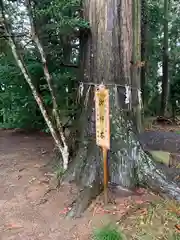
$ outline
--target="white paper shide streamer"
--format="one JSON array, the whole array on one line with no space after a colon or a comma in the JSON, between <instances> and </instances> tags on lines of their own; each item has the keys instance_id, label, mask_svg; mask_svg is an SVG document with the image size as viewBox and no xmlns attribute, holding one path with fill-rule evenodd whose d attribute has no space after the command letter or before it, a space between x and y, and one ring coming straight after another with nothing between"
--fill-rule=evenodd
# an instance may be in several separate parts
<instances>
[{"instance_id":1,"label":"white paper shide streamer","mask_svg":"<svg viewBox=\"0 0 180 240\"><path fill-rule=\"evenodd\" d=\"M82 82L81 82L79 88L79 92L81 98L83 96L84 86Z\"/></svg>"},{"instance_id":2,"label":"white paper shide streamer","mask_svg":"<svg viewBox=\"0 0 180 240\"><path fill-rule=\"evenodd\" d=\"M129 104L130 103L131 91L130 87L131 86L125 85L125 104Z\"/></svg>"},{"instance_id":3,"label":"white paper shide streamer","mask_svg":"<svg viewBox=\"0 0 180 240\"><path fill-rule=\"evenodd\" d=\"M111 83L105 84L102 81L102 83L98 85L99 84L91 82L85 83L81 82L79 86L78 93L78 100L83 96L84 92L84 84L87 85L85 84L89 85L89 88L88 88L85 100L85 103L87 103L87 101L91 87L92 86L94 86L96 90L99 90L105 87L105 85L109 86L114 85L113 87L114 87L115 100L115 104L118 108L119 101L118 96L118 88L116 87L120 86L124 88L125 88L125 94L124 92L125 98L125 104L129 105L128 106L128 109L131 109L132 106L130 105L132 104L131 101L132 101L131 96L131 90L133 89L137 91L137 96L140 107L141 109L142 107L142 96L141 98L142 93L140 89L127 85L115 84L109 84Z\"/></svg>"},{"instance_id":4,"label":"white paper shide streamer","mask_svg":"<svg viewBox=\"0 0 180 240\"><path fill-rule=\"evenodd\" d=\"M141 90L138 89L138 99L140 107L141 109L142 107L142 103Z\"/></svg>"}]
</instances>

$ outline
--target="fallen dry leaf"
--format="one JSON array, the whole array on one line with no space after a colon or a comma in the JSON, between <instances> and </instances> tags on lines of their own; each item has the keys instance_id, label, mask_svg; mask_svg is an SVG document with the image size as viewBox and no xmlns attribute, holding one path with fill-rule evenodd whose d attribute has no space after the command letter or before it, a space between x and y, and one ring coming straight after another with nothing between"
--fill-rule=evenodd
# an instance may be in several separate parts
<instances>
[{"instance_id":1,"label":"fallen dry leaf","mask_svg":"<svg viewBox=\"0 0 180 240\"><path fill-rule=\"evenodd\" d=\"M138 204L142 204L146 201L140 200L136 200L135 203Z\"/></svg>"},{"instance_id":2,"label":"fallen dry leaf","mask_svg":"<svg viewBox=\"0 0 180 240\"><path fill-rule=\"evenodd\" d=\"M143 208L139 210L139 213L143 215L147 215L148 213L148 212L147 208Z\"/></svg>"},{"instance_id":3,"label":"fallen dry leaf","mask_svg":"<svg viewBox=\"0 0 180 240\"><path fill-rule=\"evenodd\" d=\"M42 166L39 164L35 164L34 167L36 168L40 168Z\"/></svg>"},{"instance_id":4,"label":"fallen dry leaf","mask_svg":"<svg viewBox=\"0 0 180 240\"><path fill-rule=\"evenodd\" d=\"M22 228L23 226L18 224L10 223L12 224L7 224L6 226L7 230L16 229L18 228Z\"/></svg>"},{"instance_id":5,"label":"fallen dry leaf","mask_svg":"<svg viewBox=\"0 0 180 240\"><path fill-rule=\"evenodd\" d=\"M180 224L176 224L178 225L175 225L176 230L179 232L180 232Z\"/></svg>"},{"instance_id":6,"label":"fallen dry leaf","mask_svg":"<svg viewBox=\"0 0 180 240\"><path fill-rule=\"evenodd\" d=\"M176 180L180 179L180 175L178 175L173 179Z\"/></svg>"},{"instance_id":7,"label":"fallen dry leaf","mask_svg":"<svg viewBox=\"0 0 180 240\"><path fill-rule=\"evenodd\" d=\"M72 209L69 207L64 208L61 212L60 210L59 214L64 215L65 215Z\"/></svg>"},{"instance_id":8,"label":"fallen dry leaf","mask_svg":"<svg viewBox=\"0 0 180 240\"><path fill-rule=\"evenodd\" d=\"M103 209L104 208L100 207L96 210L96 214L107 213L113 213L109 210Z\"/></svg>"},{"instance_id":9,"label":"fallen dry leaf","mask_svg":"<svg viewBox=\"0 0 180 240\"><path fill-rule=\"evenodd\" d=\"M168 210L178 215L180 215L180 210L174 206L172 206L168 208Z\"/></svg>"},{"instance_id":10,"label":"fallen dry leaf","mask_svg":"<svg viewBox=\"0 0 180 240\"><path fill-rule=\"evenodd\" d=\"M142 188L138 188L137 190L136 188L136 193L141 194L146 193L148 191L146 189Z\"/></svg>"},{"instance_id":11,"label":"fallen dry leaf","mask_svg":"<svg viewBox=\"0 0 180 240\"><path fill-rule=\"evenodd\" d=\"M19 168L19 172L23 172L21 171L25 170L25 168L21 168L20 170Z\"/></svg>"}]
</instances>

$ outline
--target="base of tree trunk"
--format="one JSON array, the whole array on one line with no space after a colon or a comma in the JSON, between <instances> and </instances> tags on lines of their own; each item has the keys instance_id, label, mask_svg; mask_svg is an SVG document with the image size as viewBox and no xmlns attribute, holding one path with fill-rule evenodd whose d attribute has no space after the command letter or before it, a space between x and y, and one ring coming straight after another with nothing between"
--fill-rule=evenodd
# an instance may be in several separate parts
<instances>
[{"instance_id":1,"label":"base of tree trunk","mask_svg":"<svg viewBox=\"0 0 180 240\"><path fill-rule=\"evenodd\" d=\"M66 217L69 218L76 218L81 217L82 213L88 208L92 201L93 200L99 195L102 189L102 185L99 184L94 181L92 185L93 186L88 187L84 187L80 192L75 202L74 201L70 207L72 209L67 213Z\"/></svg>"},{"instance_id":2,"label":"base of tree trunk","mask_svg":"<svg viewBox=\"0 0 180 240\"><path fill-rule=\"evenodd\" d=\"M99 153L100 153L96 146L93 147L97 150L96 151L89 151L91 152L90 156L88 153L87 148L82 148L87 150L81 151L81 152L70 167L69 171L65 174L65 181L76 181L80 185L81 189L78 195L76 200L71 204L71 210L67 213L67 217L76 218L81 216L83 212L87 209L93 200L102 192L103 188L103 173L102 164L99 164L101 161ZM180 189L176 183L172 181L172 180L168 175L165 168L163 169L157 164L141 149L140 155L143 159L143 163L141 167L140 165L138 176L138 182L134 180L134 186L124 186L118 182L113 182L113 184L117 185L131 191L134 187L138 186L142 186L150 189L162 197L166 197L174 199L180 202ZM92 142L90 148L92 150ZM81 156L85 155L81 160ZM113 173L115 175L118 173ZM121 172L118 174L121 175Z\"/></svg>"},{"instance_id":3,"label":"base of tree trunk","mask_svg":"<svg viewBox=\"0 0 180 240\"><path fill-rule=\"evenodd\" d=\"M114 105L115 99L113 92L110 92L111 140L111 148L108 154L109 178L109 182L126 189L131 190L138 186L143 186L151 189L164 197L165 196L180 201L180 189L176 182L172 181L167 175L166 172L159 168L159 165L145 152L133 131L132 121L118 108ZM72 205L72 210L66 215L69 217L79 217L88 207L92 200L100 194L103 188L103 165L101 149L96 144L95 139L95 135L89 133L89 126L92 122L92 110L89 112L90 106L84 116L88 116L90 123L82 124L86 127L82 130L83 134L82 141L75 159L71 163L68 170L64 176L62 181L67 181L69 182L74 181L79 185L81 190L76 200Z\"/></svg>"},{"instance_id":4,"label":"base of tree trunk","mask_svg":"<svg viewBox=\"0 0 180 240\"><path fill-rule=\"evenodd\" d=\"M180 201L180 184L178 184L176 180L172 179L172 176L169 175L165 165L163 168L163 169L159 167L159 165L153 162L153 163L151 166L145 165L144 166L142 174L141 174L143 181L142 180L144 186L149 188L153 191L159 194L160 196L170 198L178 201L179 203Z\"/></svg>"}]
</instances>

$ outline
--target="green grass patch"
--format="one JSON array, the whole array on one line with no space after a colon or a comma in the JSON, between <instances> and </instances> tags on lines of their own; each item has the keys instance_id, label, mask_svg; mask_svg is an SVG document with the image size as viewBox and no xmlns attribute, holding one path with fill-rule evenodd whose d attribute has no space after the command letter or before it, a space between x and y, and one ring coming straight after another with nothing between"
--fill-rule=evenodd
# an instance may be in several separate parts
<instances>
[{"instance_id":1,"label":"green grass patch","mask_svg":"<svg viewBox=\"0 0 180 240\"><path fill-rule=\"evenodd\" d=\"M93 240L123 240L124 238L123 239L123 235L116 227L109 225L107 225L100 229L95 231L94 235L92 239Z\"/></svg>"}]
</instances>

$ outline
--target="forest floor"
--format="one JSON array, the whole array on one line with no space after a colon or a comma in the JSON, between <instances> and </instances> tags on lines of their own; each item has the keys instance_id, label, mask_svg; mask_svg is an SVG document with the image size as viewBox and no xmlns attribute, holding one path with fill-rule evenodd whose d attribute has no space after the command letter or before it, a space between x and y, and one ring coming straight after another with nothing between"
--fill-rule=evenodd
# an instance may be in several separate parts
<instances>
[{"instance_id":1,"label":"forest floor","mask_svg":"<svg viewBox=\"0 0 180 240\"><path fill-rule=\"evenodd\" d=\"M103 208L103 196L100 196L90 207L81 218L75 220L65 219L64 216L66 209L77 195L77 189L72 185L62 185L58 191L55 187L56 183L54 175L55 165L53 161L53 143L51 137L45 134L36 133L26 134L10 130L0 130L0 240L84 240L92 239L91 235L95 229L99 228L108 223L113 223L117 226L122 229L129 239L174 239L168 237L173 235L177 230L175 225L178 224L178 218L180 209L175 202L165 201L148 191L141 189L133 196L120 196L116 193L114 196L115 200L114 204L108 206L108 208Z\"/></svg>"}]
</instances>

